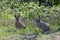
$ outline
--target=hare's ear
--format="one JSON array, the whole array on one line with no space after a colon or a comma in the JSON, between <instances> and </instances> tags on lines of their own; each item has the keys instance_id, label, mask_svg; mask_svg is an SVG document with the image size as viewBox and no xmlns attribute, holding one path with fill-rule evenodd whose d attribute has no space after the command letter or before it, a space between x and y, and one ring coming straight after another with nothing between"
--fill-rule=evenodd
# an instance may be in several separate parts
<instances>
[{"instance_id":1,"label":"hare's ear","mask_svg":"<svg viewBox=\"0 0 60 40\"><path fill-rule=\"evenodd\" d=\"M40 18L40 15L39 16Z\"/></svg>"},{"instance_id":2,"label":"hare's ear","mask_svg":"<svg viewBox=\"0 0 60 40\"><path fill-rule=\"evenodd\" d=\"M17 17L16 14L14 14L15 18Z\"/></svg>"},{"instance_id":3,"label":"hare's ear","mask_svg":"<svg viewBox=\"0 0 60 40\"><path fill-rule=\"evenodd\" d=\"M16 19L16 14L15 17Z\"/></svg>"},{"instance_id":4,"label":"hare's ear","mask_svg":"<svg viewBox=\"0 0 60 40\"><path fill-rule=\"evenodd\" d=\"M40 14L38 17L39 21L40 19Z\"/></svg>"},{"instance_id":5,"label":"hare's ear","mask_svg":"<svg viewBox=\"0 0 60 40\"><path fill-rule=\"evenodd\" d=\"M20 14L18 14L18 17L20 17Z\"/></svg>"}]
</instances>

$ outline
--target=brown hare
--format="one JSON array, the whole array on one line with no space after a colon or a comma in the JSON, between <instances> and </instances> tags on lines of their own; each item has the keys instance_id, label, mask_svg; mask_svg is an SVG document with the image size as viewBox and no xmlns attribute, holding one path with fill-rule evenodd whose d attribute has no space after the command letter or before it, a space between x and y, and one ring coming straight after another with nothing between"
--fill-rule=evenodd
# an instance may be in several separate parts
<instances>
[{"instance_id":1,"label":"brown hare","mask_svg":"<svg viewBox=\"0 0 60 40\"><path fill-rule=\"evenodd\" d=\"M20 29L21 28L25 29L26 28L24 24L23 23L19 21L20 14L16 15L15 13L15 17L16 21L15 24L16 28Z\"/></svg>"},{"instance_id":2,"label":"brown hare","mask_svg":"<svg viewBox=\"0 0 60 40\"><path fill-rule=\"evenodd\" d=\"M41 28L43 33L48 31L48 33L50 29L50 25L49 24L45 22L41 22L40 19L40 15L39 15L36 20L37 25L40 29Z\"/></svg>"}]
</instances>

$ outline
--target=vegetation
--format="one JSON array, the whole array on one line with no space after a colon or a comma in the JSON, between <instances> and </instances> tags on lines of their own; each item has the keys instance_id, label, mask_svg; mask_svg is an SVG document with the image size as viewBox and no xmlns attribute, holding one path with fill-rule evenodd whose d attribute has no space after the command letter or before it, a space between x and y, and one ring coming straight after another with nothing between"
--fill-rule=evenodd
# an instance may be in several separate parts
<instances>
[{"instance_id":1,"label":"vegetation","mask_svg":"<svg viewBox=\"0 0 60 40\"><path fill-rule=\"evenodd\" d=\"M50 30L51 28L50 33L52 32L56 32L60 30L60 4L57 6L53 5L53 7L48 7L50 6L45 7L44 5L41 5L39 8L38 4L33 3L35 2L31 2L28 4L27 2L23 2L21 3L15 0L10 0L12 1L8 0L10 1L6 0L2 0L1 2L0 0L0 38L2 39L9 35L20 34L34 34L34 35L38 33L42 36L44 35L45 38L45 35L41 33L39 29L36 25L35 18L37 18L38 15L40 15L41 21L46 22L49 24L50 24ZM22 21L22 17L23 18L25 26L26 26L26 29L16 29L15 24L15 19L14 15L17 14L15 15L20 14L20 18ZM50 37L49 35L48 37Z\"/></svg>"}]
</instances>

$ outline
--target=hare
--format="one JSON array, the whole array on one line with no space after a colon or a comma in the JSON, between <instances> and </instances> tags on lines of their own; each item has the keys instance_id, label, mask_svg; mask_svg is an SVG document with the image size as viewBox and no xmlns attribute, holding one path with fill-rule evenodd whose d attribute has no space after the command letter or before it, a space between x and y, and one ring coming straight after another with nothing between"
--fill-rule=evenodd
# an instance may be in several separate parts
<instances>
[{"instance_id":1,"label":"hare","mask_svg":"<svg viewBox=\"0 0 60 40\"><path fill-rule=\"evenodd\" d=\"M15 13L15 17L16 21L15 24L16 28L21 29L19 28L24 28L25 29L26 28L24 24L23 23L19 21L20 14L16 15Z\"/></svg>"},{"instance_id":2,"label":"hare","mask_svg":"<svg viewBox=\"0 0 60 40\"><path fill-rule=\"evenodd\" d=\"M37 26L42 29L42 32L46 32L50 30L50 25L49 24L45 22L41 22L40 19L40 14L36 20Z\"/></svg>"}]
</instances>

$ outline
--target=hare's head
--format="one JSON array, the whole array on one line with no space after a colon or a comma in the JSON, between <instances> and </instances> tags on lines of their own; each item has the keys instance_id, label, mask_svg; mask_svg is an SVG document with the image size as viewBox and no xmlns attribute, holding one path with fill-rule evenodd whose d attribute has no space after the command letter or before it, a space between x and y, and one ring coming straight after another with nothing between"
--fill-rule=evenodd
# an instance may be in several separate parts
<instances>
[{"instance_id":1,"label":"hare's head","mask_svg":"<svg viewBox=\"0 0 60 40\"><path fill-rule=\"evenodd\" d=\"M20 14L17 15L16 13L15 16L16 20L19 20Z\"/></svg>"},{"instance_id":2,"label":"hare's head","mask_svg":"<svg viewBox=\"0 0 60 40\"><path fill-rule=\"evenodd\" d=\"M38 20L40 20L40 15L38 15Z\"/></svg>"},{"instance_id":3,"label":"hare's head","mask_svg":"<svg viewBox=\"0 0 60 40\"><path fill-rule=\"evenodd\" d=\"M38 18L37 16L36 21L39 21L40 23L40 15L38 15Z\"/></svg>"}]
</instances>

